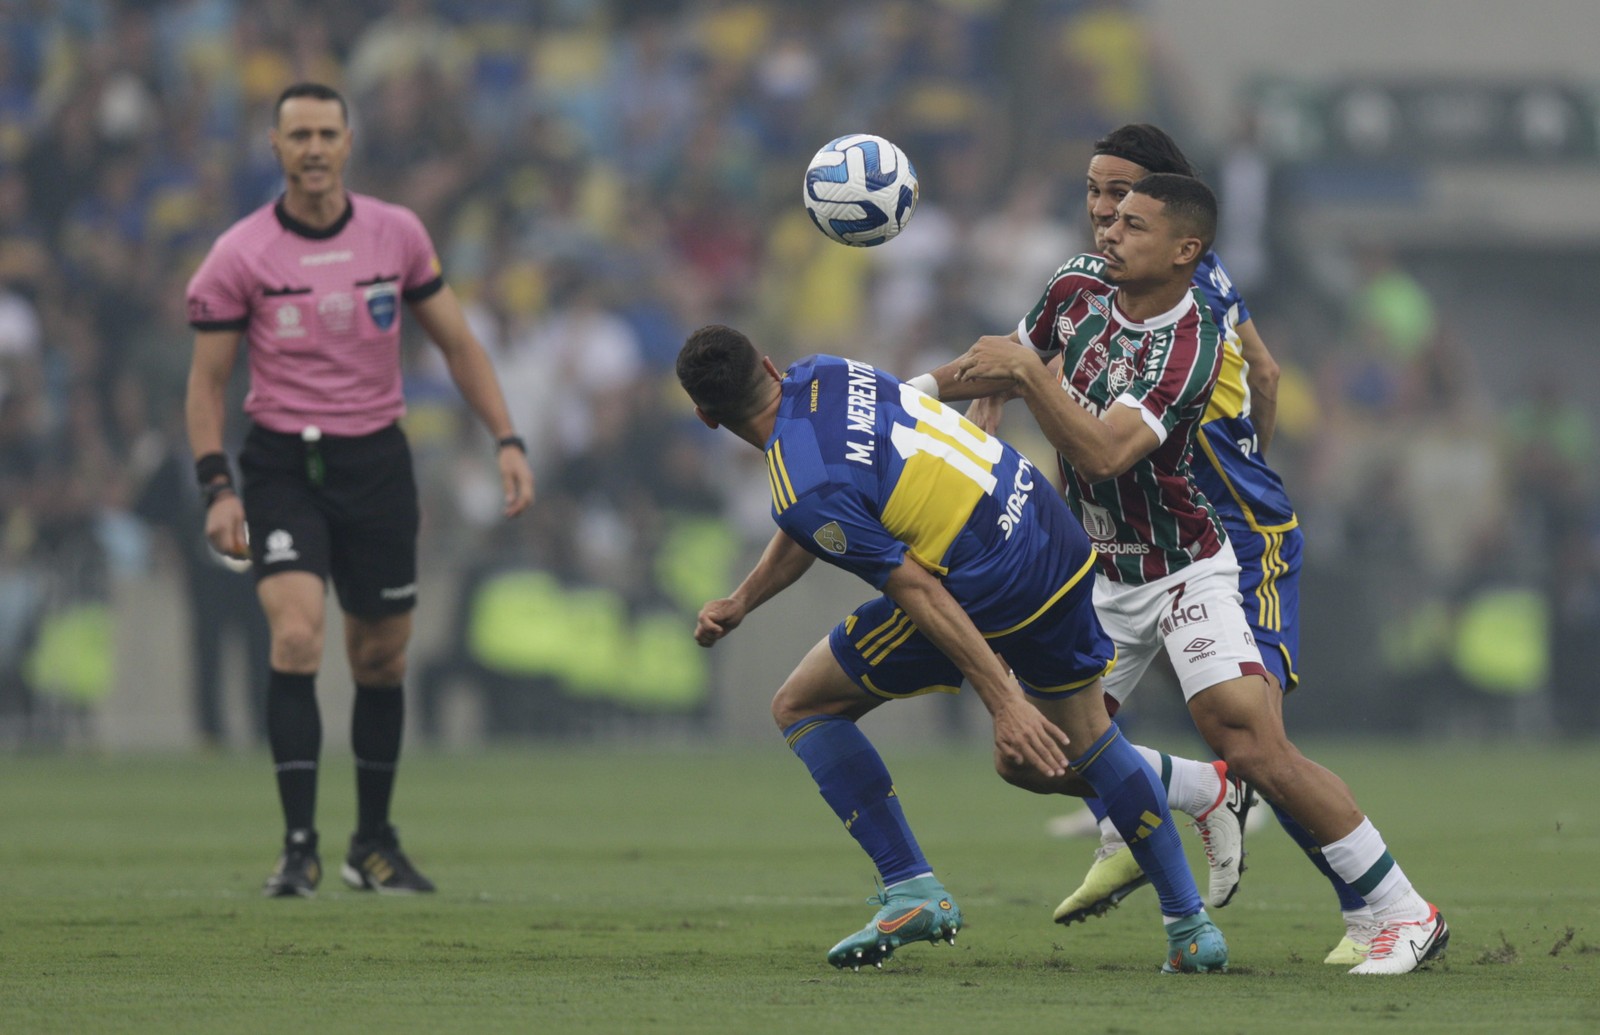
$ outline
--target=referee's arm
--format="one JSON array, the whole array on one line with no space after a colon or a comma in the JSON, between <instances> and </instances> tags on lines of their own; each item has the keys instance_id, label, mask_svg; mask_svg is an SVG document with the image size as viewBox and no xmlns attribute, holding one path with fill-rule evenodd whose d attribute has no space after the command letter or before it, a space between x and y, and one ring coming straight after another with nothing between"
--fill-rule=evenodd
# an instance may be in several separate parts
<instances>
[{"instance_id":1,"label":"referee's arm","mask_svg":"<svg viewBox=\"0 0 1600 1035\"><path fill-rule=\"evenodd\" d=\"M196 334L185 404L186 427L191 450L196 460L209 455L222 453L225 422L226 390L236 358L242 332L235 330L199 330ZM243 508L236 493L222 493L206 507L205 534L210 543L221 552L234 556L247 556Z\"/></svg>"},{"instance_id":2,"label":"referee's arm","mask_svg":"<svg viewBox=\"0 0 1600 1035\"><path fill-rule=\"evenodd\" d=\"M236 359L241 332L230 330L196 331L194 351L188 381L185 409L188 440L195 458L222 451L225 425L226 391Z\"/></svg>"},{"instance_id":3,"label":"referee's arm","mask_svg":"<svg viewBox=\"0 0 1600 1035\"><path fill-rule=\"evenodd\" d=\"M498 460L503 487L506 517L513 516L524 510L532 501L534 489L533 476L522 449L504 444L516 434L491 361L471 330L454 292L446 285L425 298L411 303L411 309L423 329L444 355L452 379L468 403L500 446Z\"/></svg>"}]
</instances>

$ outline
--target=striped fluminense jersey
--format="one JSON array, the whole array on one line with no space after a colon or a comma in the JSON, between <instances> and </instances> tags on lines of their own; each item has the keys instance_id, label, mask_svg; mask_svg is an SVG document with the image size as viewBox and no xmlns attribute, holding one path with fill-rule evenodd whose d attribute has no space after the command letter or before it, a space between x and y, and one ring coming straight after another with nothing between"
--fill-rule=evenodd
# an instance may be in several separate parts
<instances>
[{"instance_id":1,"label":"striped fluminense jersey","mask_svg":"<svg viewBox=\"0 0 1600 1035\"><path fill-rule=\"evenodd\" d=\"M1222 361L1217 324L1193 288L1172 311L1143 323L1129 320L1115 308L1116 289L1103 278L1104 258L1084 253L1059 268L1037 304L1018 327L1019 339L1046 354L1062 351L1061 387L1097 417L1118 402L1142 408L1147 424L1161 436L1161 444L1117 478L1089 484L1059 457L1068 501L1083 524L1100 558L1100 571L1111 580L1138 584L1159 579L1219 550L1224 537L1217 515L1194 481L1190 463L1195 432L1208 403Z\"/></svg>"},{"instance_id":2,"label":"striped fluminense jersey","mask_svg":"<svg viewBox=\"0 0 1600 1035\"><path fill-rule=\"evenodd\" d=\"M867 364L830 356L813 356L787 368L775 429L765 448L776 524L812 553L880 588L907 556L938 576L980 631L993 635L1027 623L1087 571L1091 555L1087 537L1041 473L1015 449L971 424L958 412Z\"/></svg>"},{"instance_id":3,"label":"striped fluminense jersey","mask_svg":"<svg viewBox=\"0 0 1600 1035\"><path fill-rule=\"evenodd\" d=\"M1297 517L1279 476L1261 457L1256 428L1251 417L1251 395L1247 380L1248 367L1243 358L1237 326L1251 319L1251 314L1215 252L1208 252L1197 268L1193 281L1222 333L1222 367L1205 416L1195 440L1194 472L1197 484L1215 508L1231 536L1244 532L1281 533L1297 526Z\"/></svg>"}]
</instances>

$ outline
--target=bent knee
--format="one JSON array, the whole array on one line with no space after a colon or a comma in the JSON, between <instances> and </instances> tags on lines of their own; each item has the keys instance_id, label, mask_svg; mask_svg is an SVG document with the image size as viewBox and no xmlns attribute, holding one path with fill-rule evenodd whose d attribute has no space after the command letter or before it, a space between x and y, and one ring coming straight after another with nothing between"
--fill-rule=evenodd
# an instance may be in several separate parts
<instances>
[{"instance_id":1,"label":"bent knee","mask_svg":"<svg viewBox=\"0 0 1600 1035\"><path fill-rule=\"evenodd\" d=\"M1014 762L997 749L994 755L994 766L997 773L1004 781L1015 786L1026 786L1024 777L1026 771L1024 766Z\"/></svg>"},{"instance_id":2,"label":"bent knee","mask_svg":"<svg viewBox=\"0 0 1600 1035\"><path fill-rule=\"evenodd\" d=\"M1048 786L1042 774L1024 762L1015 762L1000 751L996 750L994 758L995 769L1000 778L1010 785L1038 794L1049 794L1055 792L1055 788Z\"/></svg>"},{"instance_id":3,"label":"bent knee","mask_svg":"<svg viewBox=\"0 0 1600 1035\"><path fill-rule=\"evenodd\" d=\"M795 723L818 714L819 710L810 696L797 692L791 684L785 683L774 695L771 705L772 718L779 730L786 730Z\"/></svg>"}]
</instances>

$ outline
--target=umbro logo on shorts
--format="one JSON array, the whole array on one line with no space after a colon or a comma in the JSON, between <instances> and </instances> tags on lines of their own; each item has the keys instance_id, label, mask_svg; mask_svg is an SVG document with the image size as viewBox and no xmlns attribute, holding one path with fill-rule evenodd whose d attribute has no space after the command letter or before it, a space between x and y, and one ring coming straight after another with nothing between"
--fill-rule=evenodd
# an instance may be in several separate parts
<instances>
[{"instance_id":1,"label":"umbro logo on shorts","mask_svg":"<svg viewBox=\"0 0 1600 1035\"><path fill-rule=\"evenodd\" d=\"M266 538L263 564L268 565L296 560L300 556L294 545L292 534L282 529L278 529L271 532Z\"/></svg>"}]
</instances>

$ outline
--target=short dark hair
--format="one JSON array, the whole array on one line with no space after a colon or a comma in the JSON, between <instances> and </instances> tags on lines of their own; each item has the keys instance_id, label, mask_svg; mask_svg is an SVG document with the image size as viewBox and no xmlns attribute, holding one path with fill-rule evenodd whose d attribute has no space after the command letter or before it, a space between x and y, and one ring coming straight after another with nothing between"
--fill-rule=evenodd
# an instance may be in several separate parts
<instances>
[{"instance_id":1,"label":"short dark hair","mask_svg":"<svg viewBox=\"0 0 1600 1035\"><path fill-rule=\"evenodd\" d=\"M1178 224L1187 235L1198 237L1202 243L1201 256L1209 251L1215 238L1218 214L1217 202L1213 193L1202 181L1191 176L1168 173L1156 173L1145 176L1132 185L1130 193L1143 195L1164 203L1166 215Z\"/></svg>"},{"instance_id":2,"label":"short dark hair","mask_svg":"<svg viewBox=\"0 0 1600 1035\"><path fill-rule=\"evenodd\" d=\"M764 378L761 354L743 333L727 326L714 324L701 327L688 337L676 360L676 372L681 386L706 417L720 424L740 421L754 415L767 400L761 390Z\"/></svg>"},{"instance_id":3,"label":"short dark hair","mask_svg":"<svg viewBox=\"0 0 1600 1035\"><path fill-rule=\"evenodd\" d=\"M343 120L347 125L349 121L348 107L343 97L337 90L323 84L312 82L299 82L289 86L279 96L274 107L274 124L280 120L282 107L286 101L296 98L309 98L326 101L333 101L339 104Z\"/></svg>"},{"instance_id":4,"label":"short dark hair","mask_svg":"<svg viewBox=\"0 0 1600 1035\"><path fill-rule=\"evenodd\" d=\"M1139 166L1149 173L1169 173L1192 177L1197 175L1194 168L1173 139L1165 132L1152 124L1128 124L1114 130L1095 142L1093 153L1121 158Z\"/></svg>"}]
</instances>

